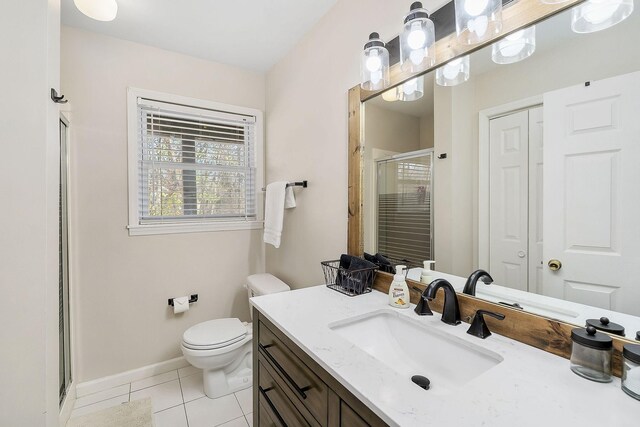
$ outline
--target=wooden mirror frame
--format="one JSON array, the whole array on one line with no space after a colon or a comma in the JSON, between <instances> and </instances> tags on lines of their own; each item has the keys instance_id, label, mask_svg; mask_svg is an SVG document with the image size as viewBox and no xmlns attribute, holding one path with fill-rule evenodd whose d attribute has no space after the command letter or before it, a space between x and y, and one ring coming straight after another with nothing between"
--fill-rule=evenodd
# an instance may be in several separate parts
<instances>
[{"instance_id":1,"label":"wooden mirror frame","mask_svg":"<svg viewBox=\"0 0 640 427\"><path fill-rule=\"evenodd\" d=\"M545 4L538 0L518 0L502 10L503 31L482 44L470 46L459 43L455 33L441 39L435 43L437 61L434 66L415 73L402 72L398 63L390 68L390 87L383 90L375 91L365 91L358 85L350 89L348 95L348 217L347 250L350 255L362 256L364 252L363 225L363 200L364 102L395 86L402 84L408 80L432 71L457 57L469 54L490 45L497 40L509 34L549 18L586 0L572 0L559 4ZM484 309L506 315L502 322L491 318L485 318L491 330L499 334L568 359L571 353L571 330L577 326L571 324L485 301L462 293L457 293L463 321L469 323L478 309ZM626 338L612 335L614 348L612 367L614 375L621 376L622 370L622 346L628 343L638 343ZM373 288L386 293L392 280L392 275L378 271ZM424 290L425 286L419 282L407 280L411 291L411 302L416 304L421 294L416 289ZM443 296L441 292L431 305L432 310L442 312Z\"/></svg>"}]
</instances>

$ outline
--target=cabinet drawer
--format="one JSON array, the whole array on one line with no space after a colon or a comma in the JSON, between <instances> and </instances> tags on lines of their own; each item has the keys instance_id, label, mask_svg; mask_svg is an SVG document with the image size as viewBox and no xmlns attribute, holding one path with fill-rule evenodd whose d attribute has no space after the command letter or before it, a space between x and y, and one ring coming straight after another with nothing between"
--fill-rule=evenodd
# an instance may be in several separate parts
<instances>
[{"instance_id":1,"label":"cabinet drawer","mask_svg":"<svg viewBox=\"0 0 640 427\"><path fill-rule=\"evenodd\" d=\"M261 352L304 406L322 426L326 426L327 420L327 409L328 389L324 382L316 375L267 327L260 322L259 329L259 347Z\"/></svg>"},{"instance_id":2,"label":"cabinet drawer","mask_svg":"<svg viewBox=\"0 0 640 427\"><path fill-rule=\"evenodd\" d=\"M261 361L259 364L259 382L258 391L260 411L260 427L267 426L286 427L291 426L310 427L310 425L305 419L297 410L294 405L287 396L265 367Z\"/></svg>"},{"instance_id":3,"label":"cabinet drawer","mask_svg":"<svg viewBox=\"0 0 640 427\"><path fill-rule=\"evenodd\" d=\"M340 427L370 427L355 411L344 402L340 402L340 410L341 414L340 421Z\"/></svg>"}]
</instances>

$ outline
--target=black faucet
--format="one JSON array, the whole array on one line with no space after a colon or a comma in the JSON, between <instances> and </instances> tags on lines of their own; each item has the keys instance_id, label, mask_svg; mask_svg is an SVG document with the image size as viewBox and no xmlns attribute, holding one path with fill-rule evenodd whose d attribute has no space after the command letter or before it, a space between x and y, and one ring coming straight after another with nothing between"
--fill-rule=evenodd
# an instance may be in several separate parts
<instances>
[{"instance_id":1,"label":"black faucet","mask_svg":"<svg viewBox=\"0 0 640 427\"><path fill-rule=\"evenodd\" d=\"M435 298L437 291L441 288L443 288L444 294L444 302L441 321L451 325L457 325L461 323L461 317L456 292L452 285L446 279L437 279L430 283L425 291L425 295L428 300L432 300Z\"/></svg>"},{"instance_id":2,"label":"black faucet","mask_svg":"<svg viewBox=\"0 0 640 427\"><path fill-rule=\"evenodd\" d=\"M463 289L463 293L468 295L475 296L476 288L477 281L482 278L482 281L487 285L493 282L493 278L491 277L489 273L481 269L478 269L471 274L467 280Z\"/></svg>"},{"instance_id":3,"label":"black faucet","mask_svg":"<svg viewBox=\"0 0 640 427\"><path fill-rule=\"evenodd\" d=\"M505 320L505 315L485 310L477 310L477 311L469 329L468 328L467 333L476 336L476 337L484 339L491 335L491 333L484 319L484 315L488 315L495 318L499 320Z\"/></svg>"},{"instance_id":4,"label":"black faucet","mask_svg":"<svg viewBox=\"0 0 640 427\"><path fill-rule=\"evenodd\" d=\"M423 291L419 288L414 286L413 289L418 292L422 292L419 301L414 310L416 314L421 316L428 315L434 315L430 308L428 304L428 299L426 295L428 287Z\"/></svg>"}]
</instances>

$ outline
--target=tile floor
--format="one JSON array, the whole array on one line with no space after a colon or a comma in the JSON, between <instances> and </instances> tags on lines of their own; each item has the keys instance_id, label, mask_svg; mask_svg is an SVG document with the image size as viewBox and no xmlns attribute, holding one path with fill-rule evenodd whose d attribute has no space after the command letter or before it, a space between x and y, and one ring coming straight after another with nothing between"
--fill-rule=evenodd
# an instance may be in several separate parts
<instances>
[{"instance_id":1,"label":"tile floor","mask_svg":"<svg viewBox=\"0 0 640 427\"><path fill-rule=\"evenodd\" d=\"M138 399L151 397L153 406L155 427L245 427L252 426L252 388L215 399L210 399L204 395L202 380L202 374L200 370L192 367L186 367L81 397L77 399L71 417L79 416Z\"/></svg>"}]
</instances>

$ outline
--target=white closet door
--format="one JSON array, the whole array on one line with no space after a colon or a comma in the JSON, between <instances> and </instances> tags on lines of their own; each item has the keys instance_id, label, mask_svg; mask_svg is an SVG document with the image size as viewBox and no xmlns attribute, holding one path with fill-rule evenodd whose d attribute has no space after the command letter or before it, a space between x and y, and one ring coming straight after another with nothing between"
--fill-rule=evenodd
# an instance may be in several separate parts
<instances>
[{"instance_id":1,"label":"white closet door","mask_svg":"<svg viewBox=\"0 0 640 427\"><path fill-rule=\"evenodd\" d=\"M537 107L529 110L529 189L529 215L528 270L528 292L542 293L543 269L543 176L543 107Z\"/></svg>"},{"instance_id":2,"label":"white closet door","mask_svg":"<svg viewBox=\"0 0 640 427\"><path fill-rule=\"evenodd\" d=\"M528 287L528 167L528 111L522 111L502 117L490 120L490 271L491 275L498 284L526 291Z\"/></svg>"},{"instance_id":3,"label":"white closet door","mask_svg":"<svg viewBox=\"0 0 640 427\"><path fill-rule=\"evenodd\" d=\"M640 73L629 74L547 93L544 97L544 162L545 166L544 189L544 220L545 264L551 259L562 261L562 268L554 273L545 265L544 272L544 294L598 307L640 315L640 286L637 279L640 256L640 109Z\"/></svg>"}]
</instances>

